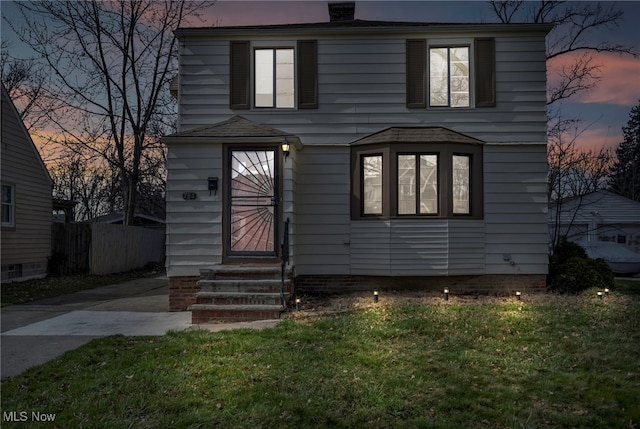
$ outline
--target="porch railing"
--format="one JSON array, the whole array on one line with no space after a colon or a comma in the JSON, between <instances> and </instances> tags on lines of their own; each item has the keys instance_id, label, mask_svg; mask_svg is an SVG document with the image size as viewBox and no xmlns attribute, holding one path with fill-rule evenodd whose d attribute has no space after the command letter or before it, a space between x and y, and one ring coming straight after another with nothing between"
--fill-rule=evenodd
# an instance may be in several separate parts
<instances>
[{"instance_id":1,"label":"porch railing","mask_svg":"<svg viewBox=\"0 0 640 429\"><path fill-rule=\"evenodd\" d=\"M287 267L289 263L290 254L289 233L289 225L290 221L288 217L284 223L283 239L281 247L281 288L280 292L281 298L281 303L285 309L287 305L286 299L285 290L286 265Z\"/></svg>"}]
</instances>

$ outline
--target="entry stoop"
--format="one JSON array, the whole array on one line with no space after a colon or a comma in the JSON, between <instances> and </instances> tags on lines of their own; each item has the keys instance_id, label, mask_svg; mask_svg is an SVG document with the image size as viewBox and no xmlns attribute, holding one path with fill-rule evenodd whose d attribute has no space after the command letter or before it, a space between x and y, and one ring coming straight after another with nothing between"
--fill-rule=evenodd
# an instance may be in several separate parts
<instances>
[{"instance_id":1,"label":"entry stoop","mask_svg":"<svg viewBox=\"0 0 640 429\"><path fill-rule=\"evenodd\" d=\"M285 308L282 301L282 281L280 265L221 265L213 268L201 270L202 279L197 283L201 290L195 294L195 303L187 309L192 312L192 324L200 324L215 321L235 322L274 319L279 319L281 313ZM287 301L292 291L291 270L285 270L284 297Z\"/></svg>"}]
</instances>

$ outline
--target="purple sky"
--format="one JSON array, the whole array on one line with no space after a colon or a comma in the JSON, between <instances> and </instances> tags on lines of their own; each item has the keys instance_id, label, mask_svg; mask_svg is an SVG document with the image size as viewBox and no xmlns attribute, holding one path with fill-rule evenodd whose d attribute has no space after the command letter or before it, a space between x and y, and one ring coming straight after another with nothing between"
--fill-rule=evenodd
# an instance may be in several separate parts
<instances>
[{"instance_id":1,"label":"purple sky","mask_svg":"<svg viewBox=\"0 0 640 429\"><path fill-rule=\"evenodd\" d=\"M585 126L590 124L580 137L580 143L586 147L611 146L622 141L622 126L627 124L629 112L640 100L640 57L636 58L601 55L603 77L595 91L563 104L562 109L566 114L582 117ZM261 25L328 21L327 1L268 1L218 0L206 13L204 22L191 21L190 25L203 26ZM475 23L496 21L486 1L383 1L367 0L356 2L356 18L370 20L444 22L464 22ZM632 45L640 52L640 27L638 20L640 13L640 1L623 1L615 4L625 12L621 24L618 28L598 32L590 36L596 39ZM2 16L15 21L18 16L12 2L1 1ZM2 21L2 40L14 40L11 29ZM603 2L606 7L611 2Z\"/></svg>"}]
</instances>

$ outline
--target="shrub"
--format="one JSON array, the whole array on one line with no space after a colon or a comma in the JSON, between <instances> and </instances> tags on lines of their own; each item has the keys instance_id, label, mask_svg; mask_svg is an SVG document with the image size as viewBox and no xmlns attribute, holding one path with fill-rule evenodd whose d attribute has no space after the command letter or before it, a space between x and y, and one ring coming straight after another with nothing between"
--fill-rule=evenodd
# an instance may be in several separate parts
<instances>
[{"instance_id":1,"label":"shrub","mask_svg":"<svg viewBox=\"0 0 640 429\"><path fill-rule=\"evenodd\" d=\"M568 242L563 242L556 246L554 253L550 258L548 285L548 290L561 293L578 293L586 289L594 287L601 289L607 288L612 289L614 285L614 277L612 272L608 265L601 259L590 259L584 250L579 245Z\"/></svg>"}]
</instances>

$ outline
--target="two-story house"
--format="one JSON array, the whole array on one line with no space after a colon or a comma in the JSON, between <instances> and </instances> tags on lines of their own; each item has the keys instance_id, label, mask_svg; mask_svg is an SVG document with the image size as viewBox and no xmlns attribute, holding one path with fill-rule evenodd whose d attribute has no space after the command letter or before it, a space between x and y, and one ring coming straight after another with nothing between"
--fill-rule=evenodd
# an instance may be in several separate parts
<instances>
[{"instance_id":1,"label":"two-story house","mask_svg":"<svg viewBox=\"0 0 640 429\"><path fill-rule=\"evenodd\" d=\"M547 270L546 117L545 37L551 26L538 24L448 24L354 20L354 3L329 4L330 21L312 24L177 29L179 43L179 76L174 86L179 106L178 133L163 138L168 151L166 260L172 309L192 308L195 321L219 318L269 317L265 300L241 298L237 284L253 266L255 278L268 276L283 256L287 258L286 287L293 278L296 289L365 290L412 287L431 290L511 292L544 288ZM242 312L250 304L262 304L262 314ZM235 304L226 314L215 303Z\"/></svg>"}]
</instances>

